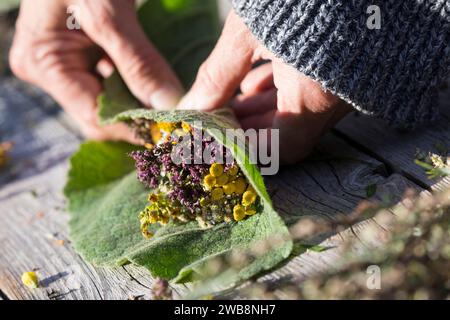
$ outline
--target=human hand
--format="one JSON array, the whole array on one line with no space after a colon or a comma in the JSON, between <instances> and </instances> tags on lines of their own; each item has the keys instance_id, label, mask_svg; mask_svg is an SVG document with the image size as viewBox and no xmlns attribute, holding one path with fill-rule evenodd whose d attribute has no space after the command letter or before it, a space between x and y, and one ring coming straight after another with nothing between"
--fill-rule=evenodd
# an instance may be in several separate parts
<instances>
[{"instance_id":1,"label":"human hand","mask_svg":"<svg viewBox=\"0 0 450 320\"><path fill-rule=\"evenodd\" d=\"M102 91L101 80L112 73L115 66L132 92L144 105L159 109L175 107L183 93L182 86L168 64L147 39L137 20L134 0L22 0L14 41L10 54L10 62L13 72L19 77L40 87L51 95L78 123L83 133L89 138L101 140L107 139L137 142L130 130L124 124L105 127L98 125L97 112L97 98ZM67 10L68 6L76 6L79 15L77 18L83 30L69 30L66 24L68 17Z\"/></svg>"},{"instance_id":2,"label":"human hand","mask_svg":"<svg viewBox=\"0 0 450 320\"><path fill-rule=\"evenodd\" d=\"M267 50L253 35L241 19L235 13L231 13L227 20L221 37L214 51L200 69L198 76L190 92L184 97L179 106L182 109L192 109L209 110L219 108L228 103L235 94L240 85L241 93L232 100L231 104L244 129L252 128L259 129L280 129L280 158L282 162L289 164L294 163L308 155L320 138L351 110L349 106L336 96L323 90L320 84L310 79L292 67L284 63ZM256 62L266 60L271 61L252 70L252 65Z\"/></svg>"}]
</instances>

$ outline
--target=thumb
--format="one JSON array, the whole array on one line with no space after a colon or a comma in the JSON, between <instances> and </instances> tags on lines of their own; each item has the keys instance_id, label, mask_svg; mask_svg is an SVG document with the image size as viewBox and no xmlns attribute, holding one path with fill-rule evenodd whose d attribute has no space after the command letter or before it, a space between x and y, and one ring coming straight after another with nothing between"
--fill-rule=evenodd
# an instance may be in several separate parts
<instances>
[{"instance_id":1,"label":"thumb","mask_svg":"<svg viewBox=\"0 0 450 320\"><path fill-rule=\"evenodd\" d=\"M221 107L225 104L232 98L242 81L251 68L255 42L251 33L237 15L231 13L226 23L222 34L215 48L208 59L202 65L192 88L179 104L178 108L185 109L212 110Z\"/></svg>"},{"instance_id":2,"label":"thumb","mask_svg":"<svg viewBox=\"0 0 450 320\"><path fill-rule=\"evenodd\" d=\"M138 98L144 105L153 107L157 109L169 109L175 107L184 92L181 84L169 65L147 38L139 24L133 1L113 0L111 1L84 1L80 18L81 24L85 33L106 52L113 62L134 96Z\"/></svg>"}]
</instances>

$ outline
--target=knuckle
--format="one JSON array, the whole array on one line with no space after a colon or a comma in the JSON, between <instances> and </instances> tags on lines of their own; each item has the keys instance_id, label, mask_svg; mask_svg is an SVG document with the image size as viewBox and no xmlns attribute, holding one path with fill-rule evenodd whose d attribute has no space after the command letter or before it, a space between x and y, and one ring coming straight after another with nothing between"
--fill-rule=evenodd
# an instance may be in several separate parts
<instances>
[{"instance_id":1,"label":"knuckle","mask_svg":"<svg viewBox=\"0 0 450 320\"><path fill-rule=\"evenodd\" d=\"M118 29L114 19L113 18L111 14L106 8L102 7L100 7L94 19L92 19L92 26L95 31L102 32L108 31L113 32L117 30Z\"/></svg>"},{"instance_id":2,"label":"knuckle","mask_svg":"<svg viewBox=\"0 0 450 320\"><path fill-rule=\"evenodd\" d=\"M84 23L88 30L90 30L94 36L98 36L102 35L107 36L118 32L120 28L115 18L115 16L111 10L104 1L90 1L84 0L82 3L82 22Z\"/></svg>"},{"instance_id":3,"label":"knuckle","mask_svg":"<svg viewBox=\"0 0 450 320\"><path fill-rule=\"evenodd\" d=\"M144 50L134 50L134 53L128 57L125 67L126 76L134 86L136 90L146 90L150 91L157 90L162 82L166 81L166 75L164 71L165 62L160 59L156 54L147 51L147 54L143 54Z\"/></svg>"},{"instance_id":4,"label":"knuckle","mask_svg":"<svg viewBox=\"0 0 450 320\"><path fill-rule=\"evenodd\" d=\"M197 81L199 85L212 94L214 93L223 91L224 89L218 80L220 77L216 75L211 66L208 62L204 62L201 66L199 70L198 77Z\"/></svg>"},{"instance_id":5,"label":"knuckle","mask_svg":"<svg viewBox=\"0 0 450 320\"><path fill-rule=\"evenodd\" d=\"M27 80L28 78L28 71L26 67L27 63L26 62L27 56L23 54L24 52L20 46L16 43L14 43L10 51L9 56L9 65L14 75L23 80Z\"/></svg>"}]
</instances>

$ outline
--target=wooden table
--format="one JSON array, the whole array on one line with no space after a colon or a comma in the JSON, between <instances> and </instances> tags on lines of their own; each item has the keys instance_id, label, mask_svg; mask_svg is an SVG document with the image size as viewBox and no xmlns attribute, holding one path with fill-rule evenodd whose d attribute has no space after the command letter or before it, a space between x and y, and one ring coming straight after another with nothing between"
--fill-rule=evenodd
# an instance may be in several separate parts
<instances>
[{"instance_id":1,"label":"wooden table","mask_svg":"<svg viewBox=\"0 0 450 320\"><path fill-rule=\"evenodd\" d=\"M66 117L48 97L10 77L0 78L0 136L2 141L15 141L11 164L0 175L0 299L125 299L137 297L151 298L152 279L146 270L132 266L109 269L96 267L84 262L71 246L67 226L68 217L62 192L68 167L68 159L77 148L82 139ZM284 169L276 176L267 179L270 191L274 194L274 202L280 213L287 219L298 219L305 216L318 216L334 219L343 214L351 213L359 202L367 198L367 186L377 185L375 198L381 199L389 195L393 203L398 202L407 188L414 188L424 192L441 189L450 184L449 180L430 181L421 169L414 164L415 150L434 151L437 143L450 144L450 118L448 112L450 91L442 94L442 106L447 108L447 115L428 129L411 133L400 133L388 128L380 122L363 116L351 115L323 140L314 156L304 163ZM357 232L369 224L377 224L372 220L367 220L353 227L356 233L348 232L334 235L324 240L323 244L334 248L321 253L308 251L296 257L278 270L260 279L266 281L289 276L299 282L314 274L330 270L341 254L339 247L343 237L356 236ZM20 283L21 273L35 269L41 280L41 289L29 290ZM373 244L379 243L386 230L378 225L379 235L373 239ZM187 290L187 286L173 286L174 291L179 297Z\"/></svg>"}]
</instances>

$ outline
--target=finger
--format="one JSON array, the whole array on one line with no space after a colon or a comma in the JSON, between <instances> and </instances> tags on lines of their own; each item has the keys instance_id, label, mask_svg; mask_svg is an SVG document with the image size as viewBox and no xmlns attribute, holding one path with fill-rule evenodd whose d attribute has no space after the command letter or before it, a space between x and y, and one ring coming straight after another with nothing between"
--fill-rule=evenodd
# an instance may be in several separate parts
<instances>
[{"instance_id":1,"label":"finger","mask_svg":"<svg viewBox=\"0 0 450 320\"><path fill-rule=\"evenodd\" d=\"M109 77L113 74L114 70L114 65L112 61L107 57L104 57L98 61L96 68L97 73L103 78L105 79Z\"/></svg>"},{"instance_id":2,"label":"finger","mask_svg":"<svg viewBox=\"0 0 450 320\"><path fill-rule=\"evenodd\" d=\"M272 110L264 113L262 113L247 117L239 120L241 125L244 130L251 129L264 129L271 128L274 121L274 118L276 114L276 110Z\"/></svg>"},{"instance_id":3,"label":"finger","mask_svg":"<svg viewBox=\"0 0 450 320\"><path fill-rule=\"evenodd\" d=\"M280 130L280 158L284 163L291 164L306 157L312 150L319 141L322 136L334 125L335 119L339 119L348 111L341 112L339 98L323 90L320 84L310 79L292 67L279 61L274 61L273 65L274 71L274 82L278 90L277 101L277 111L274 118L273 128Z\"/></svg>"},{"instance_id":4,"label":"finger","mask_svg":"<svg viewBox=\"0 0 450 320\"><path fill-rule=\"evenodd\" d=\"M260 66L250 71L242 82L241 85L241 90L244 95L253 95L274 88L273 73L272 63L267 63Z\"/></svg>"},{"instance_id":5,"label":"finger","mask_svg":"<svg viewBox=\"0 0 450 320\"><path fill-rule=\"evenodd\" d=\"M231 13L227 21L222 34L215 48L210 56L201 67L191 91L184 98L178 107L181 109L187 109L210 110L223 106L234 95L245 76L250 70L255 41L252 35L240 18L233 13Z\"/></svg>"},{"instance_id":6,"label":"finger","mask_svg":"<svg viewBox=\"0 0 450 320\"><path fill-rule=\"evenodd\" d=\"M271 90L250 96L241 95L237 96L233 101L232 99L231 105L235 113L238 118L243 117L248 117L255 114L260 114L276 108L277 104L277 90L272 88Z\"/></svg>"},{"instance_id":7,"label":"finger","mask_svg":"<svg viewBox=\"0 0 450 320\"><path fill-rule=\"evenodd\" d=\"M50 93L53 97L78 124L81 130L86 137L97 140L121 140L136 144L140 144L140 142L131 131L124 124L101 127L98 121L97 110L97 98L102 90L100 82L94 75L80 71L69 70L70 72L63 71L53 71L46 76L48 81L42 82L50 85L43 85L43 89Z\"/></svg>"},{"instance_id":8,"label":"finger","mask_svg":"<svg viewBox=\"0 0 450 320\"><path fill-rule=\"evenodd\" d=\"M104 49L115 65L133 94L145 105L160 109L169 109L175 107L184 92L182 86L169 65L147 38L139 24L132 1L113 0L111 1L84 1L83 11L80 18L83 29L89 37Z\"/></svg>"}]
</instances>

